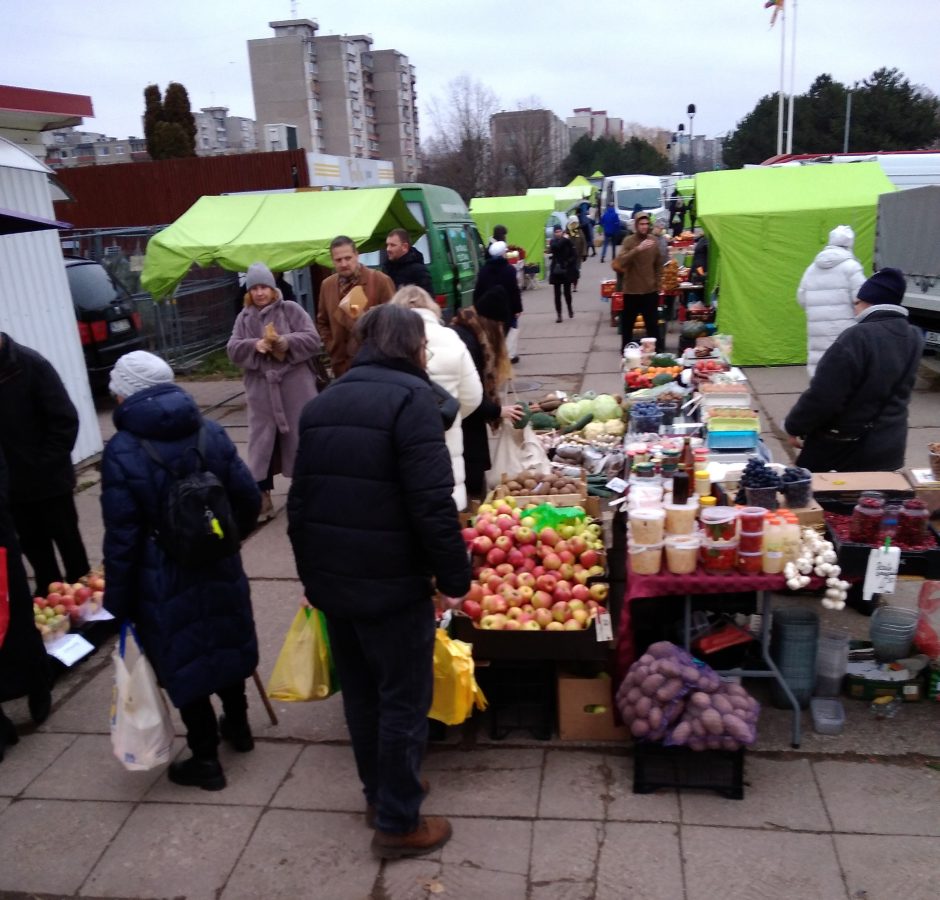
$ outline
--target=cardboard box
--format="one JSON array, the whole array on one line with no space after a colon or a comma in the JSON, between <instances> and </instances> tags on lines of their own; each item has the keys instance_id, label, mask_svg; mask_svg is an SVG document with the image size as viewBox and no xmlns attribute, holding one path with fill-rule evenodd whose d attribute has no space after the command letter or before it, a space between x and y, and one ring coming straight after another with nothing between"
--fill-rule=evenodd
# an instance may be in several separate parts
<instances>
[{"instance_id":1,"label":"cardboard box","mask_svg":"<svg viewBox=\"0 0 940 900\"><path fill-rule=\"evenodd\" d=\"M791 509L790 511L795 514L799 523L802 528L819 528L825 526L824 512L822 507L813 499L808 507Z\"/></svg>"},{"instance_id":2,"label":"cardboard box","mask_svg":"<svg viewBox=\"0 0 940 900\"><path fill-rule=\"evenodd\" d=\"M450 633L453 638L472 644L474 660L551 660L560 662L582 660L607 661L611 654L614 641L597 641L596 625L592 622L589 628L581 631L520 631L485 630L476 627L468 616L458 613L452 617Z\"/></svg>"},{"instance_id":3,"label":"cardboard box","mask_svg":"<svg viewBox=\"0 0 940 900\"><path fill-rule=\"evenodd\" d=\"M927 506L928 510L932 513L940 509L940 481L934 480L931 469L927 468L914 469L905 469L905 473L917 499L922 500Z\"/></svg>"},{"instance_id":4,"label":"cardboard box","mask_svg":"<svg viewBox=\"0 0 940 900\"><path fill-rule=\"evenodd\" d=\"M907 478L899 472L855 472L845 473L827 472L813 474L812 489L815 500L825 508L829 504L854 505L861 491L874 490L882 492L888 500L906 499L914 496L914 492Z\"/></svg>"},{"instance_id":5,"label":"cardboard box","mask_svg":"<svg viewBox=\"0 0 940 900\"><path fill-rule=\"evenodd\" d=\"M630 739L629 730L624 726L614 724L612 682L609 677L585 677L559 670L557 680L558 731L561 740L576 741L616 741L625 742Z\"/></svg>"}]
</instances>

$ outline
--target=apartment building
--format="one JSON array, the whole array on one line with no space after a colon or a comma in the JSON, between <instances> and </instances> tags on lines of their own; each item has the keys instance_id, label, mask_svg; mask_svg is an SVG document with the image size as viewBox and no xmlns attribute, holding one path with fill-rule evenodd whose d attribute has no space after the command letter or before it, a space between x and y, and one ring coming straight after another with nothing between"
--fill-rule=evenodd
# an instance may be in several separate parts
<instances>
[{"instance_id":1,"label":"apartment building","mask_svg":"<svg viewBox=\"0 0 940 900\"><path fill-rule=\"evenodd\" d=\"M251 152L258 149L258 142L254 120L245 117L229 116L227 107L219 106L204 108L193 114L197 130L195 139L197 156L206 156L232 153Z\"/></svg>"},{"instance_id":2,"label":"apartment building","mask_svg":"<svg viewBox=\"0 0 940 900\"><path fill-rule=\"evenodd\" d=\"M572 144L581 137L586 135L592 139L603 137L609 137L620 142L624 141L624 123L622 118L608 116L606 110L594 110L589 107L584 108L574 108L572 116L566 118L566 124L570 133L570 140Z\"/></svg>"},{"instance_id":3,"label":"apartment building","mask_svg":"<svg viewBox=\"0 0 940 900\"><path fill-rule=\"evenodd\" d=\"M310 19L292 19L268 23L275 33L273 37L247 41L256 119L259 130L270 124L286 124L296 127L299 145L310 152L325 152L318 63L315 40L318 23Z\"/></svg>"},{"instance_id":4,"label":"apartment building","mask_svg":"<svg viewBox=\"0 0 940 900\"><path fill-rule=\"evenodd\" d=\"M548 186L558 181L562 162L570 150L568 127L562 120L546 108L498 112L492 116L490 122L493 155L496 167L499 193L523 192L529 188Z\"/></svg>"},{"instance_id":5,"label":"apartment building","mask_svg":"<svg viewBox=\"0 0 940 900\"><path fill-rule=\"evenodd\" d=\"M46 148L45 161L52 169L70 168L80 166L103 165L150 160L145 139L134 137L119 139L100 134L70 129L61 129L43 133L42 138Z\"/></svg>"},{"instance_id":6,"label":"apartment building","mask_svg":"<svg viewBox=\"0 0 940 900\"><path fill-rule=\"evenodd\" d=\"M415 105L415 73L406 56L395 50L372 51L373 39L366 35L317 35L318 24L308 18L269 23L275 37L248 41L249 57L258 131L263 133L268 125L291 125L296 128L298 144L309 152L328 154L343 157L393 161L397 181L414 181L418 170L418 123Z\"/></svg>"},{"instance_id":7,"label":"apartment building","mask_svg":"<svg viewBox=\"0 0 940 900\"><path fill-rule=\"evenodd\" d=\"M418 112L416 106L415 67L409 64L408 57L396 50L390 49L376 51L372 54L376 129L379 137L379 152L381 157L393 163L397 182L414 182L419 173L419 133Z\"/></svg>"}]
</instances>

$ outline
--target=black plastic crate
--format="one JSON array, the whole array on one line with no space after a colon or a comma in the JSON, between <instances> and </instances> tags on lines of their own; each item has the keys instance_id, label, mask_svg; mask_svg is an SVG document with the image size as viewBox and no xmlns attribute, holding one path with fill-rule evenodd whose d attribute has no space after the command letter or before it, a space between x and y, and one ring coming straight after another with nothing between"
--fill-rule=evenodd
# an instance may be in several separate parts
<instances>
[{"instance_id":1,"label":"black plastic crate","mask_svg":"<svg viewBox=\"0 0 940 900\"><path fill-rule=\"evenodd\" d=\"M657 742L637 742L634 746L634 775L633 792L639 794L651 793L662 788L694 789L713 790L728 799L744 799L743 773L744 763L744 748L734 751L712 750L694 751L686 747L667 747Z\"/></svg>"},{"instance_id":2,"label":"black plastic crate","mask_svg":"<svg viewBox=\"0 0 940 900\"><path fill-rule=\"evenodd\" d=\"M555 720L555 666L553 662L537 661L499 661L476 667L476 678L487 700L490 726L490 737L494 740L503 740L515 731L525 731L538 740L549 740L553 736Z\"/></svg>"}]
</instances>

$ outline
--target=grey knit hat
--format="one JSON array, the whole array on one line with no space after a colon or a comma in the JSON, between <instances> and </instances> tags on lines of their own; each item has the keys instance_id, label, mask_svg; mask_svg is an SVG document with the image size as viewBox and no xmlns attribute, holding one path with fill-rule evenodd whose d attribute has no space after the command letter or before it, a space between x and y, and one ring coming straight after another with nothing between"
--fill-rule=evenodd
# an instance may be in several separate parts
<instances>
[{"instance_id":1,"label":"grey knit hat","mask_svg":"<svg viewBox=\"0 0 940 900\"><path fill-rule=\"evenodd\" d=\"M245 290L250 291L252 287L259 285L265 285L277 291L277 287L273 273L264 263L256 262L251 265L248 269L245 280Z\"/></svg>"}]
</instances>

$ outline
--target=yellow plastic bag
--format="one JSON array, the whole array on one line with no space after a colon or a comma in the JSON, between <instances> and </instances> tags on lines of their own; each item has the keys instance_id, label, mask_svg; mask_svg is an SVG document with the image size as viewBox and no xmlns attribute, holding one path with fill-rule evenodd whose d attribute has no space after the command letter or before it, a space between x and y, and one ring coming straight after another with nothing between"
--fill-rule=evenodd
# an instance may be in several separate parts
<instances>
[{"instance_id":1,"label":"yellow plastic bag","mask_svg":"<svg viewBox=\"0 0 940 900\"><path fill-rule=\"evenodd\" d=\"M297 612L288 631L267 686L267 693L270 698L282 701L310 701L326 699L340 688L333 667L326 624L322 611L305 604Z\"/></svg>"},{"instance_id":2,"label":"yellow plastic bag","mask_svg":"<svg viewBox=\"0 0 940 900\"><path fill-rule=\"evenodd\" d=\"M451 638L442 628L436 631L434 654L434 683L432 704L428 717L449 725L460 724L470 717L474 707L481 710L486 708L487 702L475 679L471 645Z\"/></svg>"}]
</instances>

